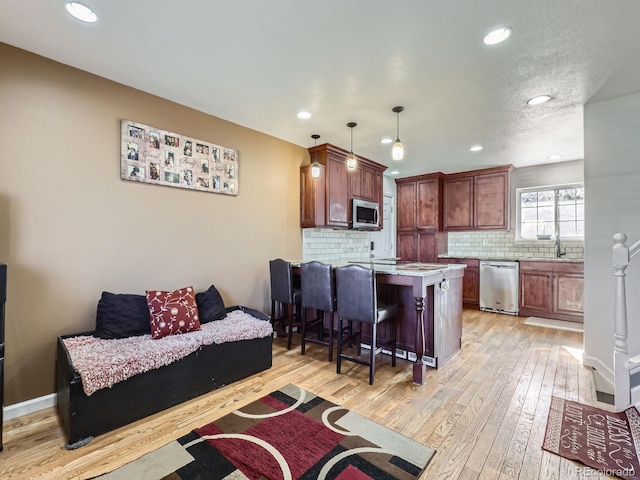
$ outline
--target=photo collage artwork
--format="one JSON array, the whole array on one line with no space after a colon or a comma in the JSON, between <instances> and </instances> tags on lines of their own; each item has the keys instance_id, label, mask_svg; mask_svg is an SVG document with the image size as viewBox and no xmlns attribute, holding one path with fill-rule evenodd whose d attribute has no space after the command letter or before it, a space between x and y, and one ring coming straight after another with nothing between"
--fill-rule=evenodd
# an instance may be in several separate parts
<instances>
[{"instance_id":1,"label":"photo collage artwork","mask_svg":"<svg viewBox=\"0 0 640 480\"><path fill-rule=\"evenodd\" d=\"M127 120L122 120L121 179L230 195L238 195L238 152L233 149L213 144Z\"/></svg>"}]
</instances>

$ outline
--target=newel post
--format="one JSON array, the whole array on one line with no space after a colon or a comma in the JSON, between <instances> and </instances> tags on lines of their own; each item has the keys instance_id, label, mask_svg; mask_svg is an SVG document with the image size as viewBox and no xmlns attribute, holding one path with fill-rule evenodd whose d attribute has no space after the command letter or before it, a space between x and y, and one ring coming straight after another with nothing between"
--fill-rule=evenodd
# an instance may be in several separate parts
<instances>
[{"instance_id":1,"label":"newel post","mask_svg":"<svg viewBox=\"0 0 640 480\"><path fill-rule=\"evenodd\" d=\"M614 244L612 254L614 272L616 280L615 293L615 327L614 359L614 401L616 411L621 412L631 404L630 378L627 368L628 356L627 352L628 348L627 341L628 336L625 287L625 271L630 262L629 249L626 245L627 236L622 233L616 233L613 237Z\"/></svg>"},{"instance_id":2,"label":"newel post","mask_svg":"<svg viewBox=\"0 0 640 480\"><path fill-rule=\"evenodd\" d=\"M629 263L629 249L626 245L627 237L624 233L616 233L613 237L614 244L612 255L614 274L616 278L615 297L615 337L614 352L627 355L627 339L628 335L626 303L625 271Z\"/></svg>"}]
</instances>

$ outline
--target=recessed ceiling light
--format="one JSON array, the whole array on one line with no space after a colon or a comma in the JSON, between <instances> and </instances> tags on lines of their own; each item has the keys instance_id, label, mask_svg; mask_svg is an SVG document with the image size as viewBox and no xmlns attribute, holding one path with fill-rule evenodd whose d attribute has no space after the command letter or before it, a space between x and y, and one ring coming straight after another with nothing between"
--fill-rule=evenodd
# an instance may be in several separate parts
<instances>
[{"instance_id":1,"label":"recessed ceiling light","mask_svg":"<svg viewBox=\"0 0 640 480\"><path fill-rule=\"evenodd\" d=\"M483 41L486 45L493 45L498 44L504 41L511 36L513 30L509 27L502 27L488 33L484 38Z\"/></svg>"},{"instance_id":2,"label":"recessed ceiling light","mask_svg":"<svg viewBox=\"0 0 640 480\"><path fill-rule=\"evenodd\" d=\"M297 113L297 117L300 119L307 119L311 118L312 114L309 112L305 111L301 111Z\"/></svg>"},{"instance_id":3,"label":"recessed ceiling light","mask_svg":"<svg viewBox=\"0 0 640 480\"><path fill-rule=\"evenodd\" d=\"M470 148L470 151L475 152L480 151L484 148L480 145L475 145Z\"/></svg>"},{"instance_id":4,"label":"recessed ceiling light","mask_svg":"<svg viewBox=\"0 0 640 480\"><path fill-rule=\"evenodd\" d=\"M562 156L562 155L551 155L547 157L550 160L557 160L563 157Z\"/></svg>"},{"instance_id":5,"label":"recessed ceiling light","mask_svg":"<svg viewBox=\"0 0 640 480\"><path fill-rule=\"evenodd\" d=\"M529 105L539 105L547 102L552 99L552 96L548 95L539 95L528 100L527 103Z\"/></svg>"},{"instance_id":6,"label":"recessed ceiling light","mask_svg":"<svg viewBox=\"0 0 640 480\"><path fill-rule=\"evenodd\" d=\"M80 3L74 2L67 2L65 5L67 12L77 19L88 23L92 23L97 21L97 17L93 10L86 6Z\"/></svg>"},{"instance_id":7,"label":"recessed ceiling light","mask_svg":"<svg viewBox=\"0 0 640 480\"><path fill-rule=\"evenodd\" d=\"M398 175L400 172L398 170L395 170L388 172L392 175Z\"/></svg>"},{"instance_id":8,"label":"recessed ceiling light","mask_svg":"<svg viewBox=\"0 0 640 480\"><path fill-rule=\"evenodd\" d=\"M393 142L394 141L392 138L388 137L385 137L380 140L381 145L382 144L389 144Z\"/></svg>"}]
</instances>

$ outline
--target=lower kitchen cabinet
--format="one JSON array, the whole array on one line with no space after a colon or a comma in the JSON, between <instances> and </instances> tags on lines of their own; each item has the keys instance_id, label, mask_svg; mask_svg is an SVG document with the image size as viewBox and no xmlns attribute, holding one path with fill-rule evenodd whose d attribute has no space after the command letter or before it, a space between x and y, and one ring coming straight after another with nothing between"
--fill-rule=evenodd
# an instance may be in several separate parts
<instances>
[{"instance_id":1,"label":"lower kitchen cabinet","mask_svg":"<svg viewBox=\"0 0 640 480\"><path fill-rule=\"evenodd\" d=\"M519 315L524 316L534 316L582 323L583 319L584 277L584 263L564 262L533 262L521 261L520 266L520 308Z\"/></svg>"},{"instance_id":2,"label":"lower kitchen cabinet","mask_svg":"<svg viewBox=\"0 0 640 480\"><path fill-rule=\"evenodd\" d=\"M450 264L466 264L467 266L464 271L462 290L463 307L470 309L479 309L479 259L465 258L439 258L439 263Z\"/></svg>"},{"instance_id":3,"label":"lower kitchen cabinet","mask_svg":"<svg viewBox=\"0 0 640 480\"><path fill-rule=\"evenodd\" d=\"M415 229L414 231L402 232L397 232L397 245L396 247L397 255L401 260L406 261L429 263L438 263L438 255L447 250L447 237L446 233L434 231L429 231L425 229Z\"/></svg>"}]
</instances>

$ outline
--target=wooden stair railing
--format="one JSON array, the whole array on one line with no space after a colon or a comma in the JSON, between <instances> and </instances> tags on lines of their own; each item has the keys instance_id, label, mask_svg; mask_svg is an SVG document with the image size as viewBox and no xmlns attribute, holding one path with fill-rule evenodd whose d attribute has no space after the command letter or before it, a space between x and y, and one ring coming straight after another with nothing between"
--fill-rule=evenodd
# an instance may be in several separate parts
<instances>
[{"instance_id":1,"label":"wooden stair railing","mask_svg":"<svg viewBox=\"0 0 640 480\"><path fill-rule=\"evenodd\" d=\"M626 291L625 283L626 269L629 265L632 258L640 252L640 240L630 247L626 246L627 235L623 233L616 233L613 237L614 244L612 255L614 274L616 278L615 294L614 357L614 386L615 408L618 413L631 405L640 405L640 354L629 358L628 351L628 333Z\"/></svg>"}]
</instances>

